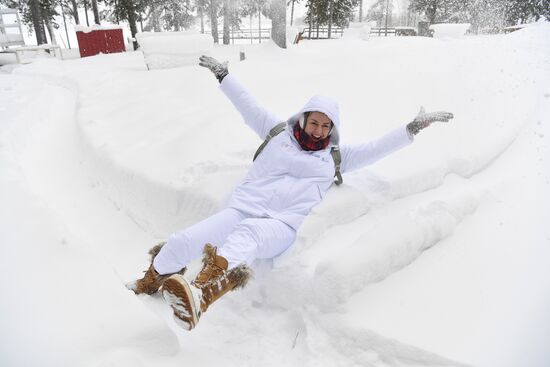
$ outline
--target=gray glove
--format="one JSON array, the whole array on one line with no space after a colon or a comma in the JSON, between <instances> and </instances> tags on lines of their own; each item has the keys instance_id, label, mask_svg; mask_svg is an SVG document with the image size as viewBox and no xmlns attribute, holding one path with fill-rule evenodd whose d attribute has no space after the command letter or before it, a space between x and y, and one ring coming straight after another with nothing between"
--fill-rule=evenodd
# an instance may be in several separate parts
<instances>
[{"instance_id":1,"label":"gray glove","mask_svg":"<svg viewBox=\"0 0 550 367\"><path fill-rule=\"evenodd\" d=\"M421 107L420 111L414 120L407 125L407 132L411 135L415 135L421 130L425 128L434 122L447 122L454 117L452 113L441 111L429 113L426 113L423 107Z\"/></svg>"},{"instance_id":2,"label":"gray glove","mask_svg":"<svg viewBox=\"0 0 550 367\"><path fill-rule=\"evenodd\" d=\"M207 68L213 73L220 83L221 83L223 79L228 73L228 62L226 61L222 63L213 58L208 56L203 55L198 59L200 60L199 65Z\"/></svg>"}]
</instances>

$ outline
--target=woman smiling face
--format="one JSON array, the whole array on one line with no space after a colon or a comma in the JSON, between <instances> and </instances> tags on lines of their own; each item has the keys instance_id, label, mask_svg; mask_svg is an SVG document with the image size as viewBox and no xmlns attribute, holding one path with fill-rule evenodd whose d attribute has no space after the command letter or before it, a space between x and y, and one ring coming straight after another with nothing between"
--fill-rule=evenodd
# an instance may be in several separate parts
<instances>
[{"instance_id":1,"label":"woman smiling face","mask_svg":"<svg viewBox=\"0 0 550 367\"><path fill-rule=\"evenodd\" d=\"M332 126L332 122L328 116L323 113L315 111L316 112L311 112L307 118L304 129L307 135L311 137L314 141L318 141L327 138L331 130Z\"/></svg>"}]
</instances>

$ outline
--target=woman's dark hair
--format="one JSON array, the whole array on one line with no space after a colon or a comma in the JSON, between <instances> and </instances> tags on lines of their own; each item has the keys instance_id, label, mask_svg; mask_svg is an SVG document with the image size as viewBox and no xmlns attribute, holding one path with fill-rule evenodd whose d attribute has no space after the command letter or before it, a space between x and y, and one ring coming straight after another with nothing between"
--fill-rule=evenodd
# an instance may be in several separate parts
<instances>
[{"instance_id":1,"label":"woman's dark hair","mask_svg":"<svg viewBox=\"0 0 550 367\"><path fill-rule=\"evenodd\" d=\"M304 112L303 117L304 115L304 124L303 128L304 130L307 124L307 120L309 116L311 113L311 111L306 111L308 112Z\"/></svg>"}]
</instances>

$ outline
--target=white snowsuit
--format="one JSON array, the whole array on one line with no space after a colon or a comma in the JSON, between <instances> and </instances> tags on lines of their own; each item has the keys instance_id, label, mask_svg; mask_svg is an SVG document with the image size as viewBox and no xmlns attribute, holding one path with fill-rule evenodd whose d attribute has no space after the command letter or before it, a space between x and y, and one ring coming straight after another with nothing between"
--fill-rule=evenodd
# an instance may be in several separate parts
<instances>
[{"instance_id":1,"label":"white snowsuit","mask_svg":"<svg viewBox=\"0 0 550 367\"><path fill-rule=\"evenodd\" d=\"M208 243L218 246L218 254L226 258L231 268L242 263L250 264L257 258L272 258L282 253L294 242L297 230L312 207L319 203L334 182L335 165L330 152L332 146L339 144L339 129L340 125L338 104L329 98L315 95L299 112L287 120L287 129L272 139L253 163L244 180L235 188L226 209L184 230L173 233L154 261L154 267L161 274L177 272L191 261L200 256L203 246ZM345 173L368 165L411 143L411 139L404 125L380 138L365 144L341 145L341 172ZM271 129L282 120L260 106L231 73L223 79L220 88L242 115L246 124L256 132L263 141ZM330 145L321 151L303 151L292 133L294 125L301 115L309 111L322 112L332 120L334 128L330 136Z\"/></svg>"}]
</instances>

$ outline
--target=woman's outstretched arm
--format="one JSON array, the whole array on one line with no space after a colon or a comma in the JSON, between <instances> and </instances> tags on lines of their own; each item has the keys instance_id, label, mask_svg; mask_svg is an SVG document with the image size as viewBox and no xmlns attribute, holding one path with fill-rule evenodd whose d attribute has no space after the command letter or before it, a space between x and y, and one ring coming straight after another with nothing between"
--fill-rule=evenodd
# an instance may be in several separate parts
<instances>
[{"instance_id":1,"label":"woman's outstretched arm","mask_svg":"<svg viewBox=\"0 0 550 367\"><path fill-rule=\"evenodd\" d=\"M340 147L342 158L342 172L347 172L364 167L381 159L395 151L400 149L412 143L415 135L425 128L429 126L434 122L447 122L454 117L452 113L442 111L430 113L426 113L422 107L419 113L413 121L392 131L381 137L364 144L348 145L344 145Z\"/></svg>"},{"instance_id":2,"label":"woman's outstretched arm","mask_svg":"<svg viewBox=\"0 0 550 367\"><path fill-rule=\"evenodd\" d=\"M272 127L281 121L277 116L261 106L252 96L238 81L235 77L228 72L227 62L222 63L211 57L205 56L201 56L199 65L208 68L213 73L220 83L220 88L236 108L242 116L246 124L251 128L263 139L267 136Z\"/></svg>"}]
</instances>

